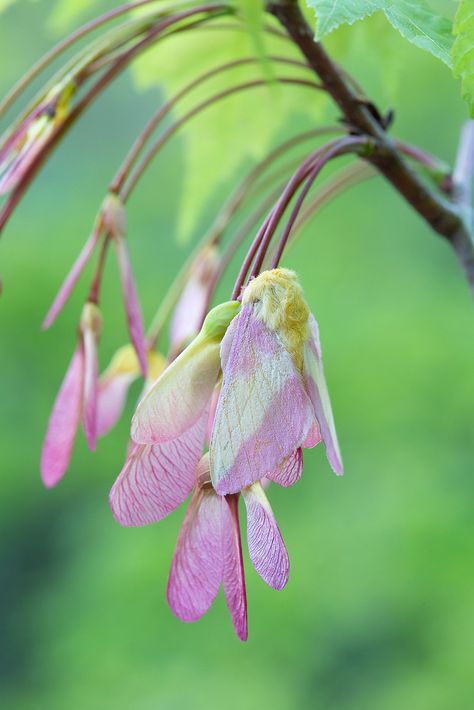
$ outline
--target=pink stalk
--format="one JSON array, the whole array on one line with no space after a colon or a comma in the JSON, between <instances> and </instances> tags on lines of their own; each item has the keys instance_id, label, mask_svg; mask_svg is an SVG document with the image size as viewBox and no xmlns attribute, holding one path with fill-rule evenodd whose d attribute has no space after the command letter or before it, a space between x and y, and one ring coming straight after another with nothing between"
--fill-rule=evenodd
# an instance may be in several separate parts
<instances>
[{"instance_id":1,"label":"pink stalk","mask_svg":"<svg viewBox=\"0 0 474 710\"><path fill-rule=\"evenodd\" d=\"M128 3L118 7L96 18L80 27L59 43L50 50L31 67L25 75L17 82L0 103L0 115L4 113L13 102L44 68L63 52L84 36L108 22L138 7L158 1L156 0L135 0L135 2Z\"/></svg>"},{"instance_id":2,"label":"pink stalk","mask_svg":"<svg viewBox=\"0 0 474 710\"><path fill-rule=\"evenodd\" d=\"M312 185L324 166L332 159L339 156L352 151L356 148L366 145L367 139L360 137L348 137L335 142L316 162L311 171L292 211L281 238L272 261L271 268L276 268L279 263L293 226L298 216L304 201Z\"/></svg>"},{"instance_id":3,"label":"pink stalk","mask_svg":"<svg viewBox=\"0 0 474 710\"><path fill-rule=\"evenodd\" d=\"M45 330L51 326L69 298L81 274L88 262L99 240L102 229L102 225L100 221L95 227L91 235L86 242L68 275L62 285L42 324L42 328Z\"/></svg>"},{"instance_id":4,"label":"pink stalk","mask_svg":"<svg viewBox=\"0 0 474 710\"><path fill-rule=\"evenodd\" d=\"M141 40L128 50L106 71L73 108L52 135L50 140L44 147L32 163L29 170L16 187L0 213L0 232L1 232L15 208L22 198L39 169L65 133L89 105L101 92L130 62L138 53L142 51L158 37L163 31L184 19L203 13L227 10L226 6L210 4L196 7L168 18L155 27Z\"/></svg>"},{"instance_id":5,"label":"pink stalk","mask_svg":"<svg viewBox=\"0 0 474 710\"><path fill-rule=\"evenodd\" d=\"M154 114L145 127L132 146L122 165L108 188L112 192L119 192L122 188L126 178L147 140L168 113L173 109L177 102L202 84L213 77L237 67L258 62L258 59L250 57L232 61L209 70L190 82L179 91L161 106L159 110ZM275 62L308 69L308 65L304 62L286 57L274 56L268 58Z\"/></svg>"},{"instance_id":6,"label":"pink stalk","mask_svg":"<svg viewBox=\"0 0 474 710\"><path fill-rule=\"evenodd\" d=\"M222 91L202 102L186 113L166 129L150 147L143 157L130 177L126 185L121 189L120 194L122 202L126 202L136 184L159 150L163 147L179 128L191 118L202 111L227 97L244 90L256 88L267 85L267 80L255 80L243 83ZM294 77L276 77L275 81L284 84L304 86L314 89L318 89L321 87L316 82Z\"/></svg>"},{"instance_id":7,"label":"pink stalk","mask_svg":"<svg viewBox=\"0 0 474 710\"><path fill-rule=\"evenodd\" d=\"M126 243L124 238L113 238L115 245L125 307L130 338L136 352L144 378L147 374L147 364L146 345L142 314L132 272L130 260Z\"/></svg>"}]
</instances>

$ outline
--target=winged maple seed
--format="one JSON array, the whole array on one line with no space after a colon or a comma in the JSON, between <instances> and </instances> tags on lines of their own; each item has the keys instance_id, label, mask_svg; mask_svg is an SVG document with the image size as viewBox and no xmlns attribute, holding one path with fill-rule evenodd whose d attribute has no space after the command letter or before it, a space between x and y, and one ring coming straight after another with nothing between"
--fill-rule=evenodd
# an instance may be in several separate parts
<instances>
[{"instance_id":1,"label":"winged maple seed","mask_svg":"<svg viewBox=\"0 0 474 710\"><path fill-rule=\"evenodd\" d=\"M0 147L0 196L13 190L28 171L30 167L57 128L65 119L69 111L70 102L75 90L74 82L68 82L64 88L55 87L45 98L11 133Z\"/></svg>"},{"instance_id":2,"label":"winged maple seed","mask_svg":"<svg viewBox=\"0 0 474 710\"><path fill-rule=\"evenodd\" d=\"M168 587L168 600L174 613L184 621L194 621L208 610L222 582L227 602L238 638L247 638L245 590L237 507L240 492L247 508L247 536L250 558L256 570L271 587L282 590L288 579L288 555L261 482L268 479L287 488L302 476L302 449L324 441L329 461L337 474L343 471L322 365L317 325L307 306L295 274L284 268L263 273L249 283L242 296L242 305L235 301L219 305L209 313L199 334L157 380L137 407L130 433L135 444L110 494L112 513L122 525L141 525L157 522L177 508L194 490L177 544ZM209 453L203 452L210 438Z\"/></svg>"},{"instance_id":3,"label":"winged maple seed","mask_svg":"<svg viewBox=\"0 0 474 710\"><path fill-rule=\"evenodd\" d=\"M136 352L132 345L128 344L123 346L116 351L109 365L99 379L99 383L97 407L97 436L101 437L106 435L115 425L122 414L129 388L141 375L141 369ZM149 384L154 382L166 367L166 360L163 355L149 348L147 355L147 376Z\"/></svg>"},{"instance_id":4,"label":"winged maple seed","mask_svg":"<svg viewBox=\"0 0 474 710\"><path fill-rule=\"evenodd\" d=\"M69 465L75 438L81 417L88 446L91 450L95 450L97 433L97 381L98 377L97 346L101 325L101 316L98 307L93 303L87 301L82 312L79 329L79 341L54 404L49 421L41 458L41 473L44 484L49 487L56 485L63 476Z\"/></svg>"}]
</instances>

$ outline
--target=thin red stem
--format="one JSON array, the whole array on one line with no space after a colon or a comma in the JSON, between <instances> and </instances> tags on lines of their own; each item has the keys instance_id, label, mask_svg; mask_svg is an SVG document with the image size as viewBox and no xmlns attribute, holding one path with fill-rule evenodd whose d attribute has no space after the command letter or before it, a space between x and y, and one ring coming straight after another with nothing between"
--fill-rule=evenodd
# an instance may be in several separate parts
<instances>
[{"instance_id":1,"label":"thin red stem","mask_svg":"<svg viewBox=\"0 0 474 710\"><path fill-rule=\"evenodd\" d=\"M95 98L129 63L136 55L150 44L166 29L176 23L193 15L216 10L222 11L225 6L213 5L200 6L166 19L151 31L139 42L122 55L98 80L72 109L44 147L32 163L29 170L17 186L5 204L0 214L0 232L1 232L15 208L22 198L37 172L62 137ZM209 19L217 15L212 14Z\"/></svg>"},{"instance_id":2,"label":"thin red stem","mask_svg":"<svg viewBox=\"0 0 474 710\"><path fill-rule=\"evenodd\" d=\"M270 268L277 268L294 224L298 216L305 199L314 182L320 173L323 167L332 159L352 151L357 147L361 147L367 144L367 139L360 137L348 137L340 140L330 148L318 159L307 177L306 182L298 197L284 230L274 255Z\"/></svg>"},{"instance_id":3,"label":"thin red stem","mask_svg":"<svg viewBox=\"0 0 474 710\"><path fill-rule=\"evenodd\" d=\"M100 288L102 280L106 257L110 240L110 234L108 233L104 236L95 272L92 281L87 300L98 305L99 301Z\"/></svg>"},{"instance_id":4,"label":"thin red stem","mask_svg":"<svg viewBox=\"0 0 474 710\"><path fill-rule=\"evenodd\" d=\"M328 149L327 144L311 154L299 167L290 180L275 206L270 213L268 217L268 222L261 236L251 273L249 278L255 277L259 272L272 237L285 210L295 192L301 183L306 177L311 169L314 162L324 151Z\"/></svg>"},{"instance_id":5,"label":"thin red stem","mask_svg":"<svg viewBox=\"0 0 474 710\"><path fill-rule=\"evenodd\" d=\"M210 79L220 74L243 65L256 63L260 59L251 57L232 61L214 68L206 72L190 82L162 105L158 111L154 114L136 140L133 145L109 187L109 191L117 193L121 190L128 175L140 152L148 139L155 129L164 118L174 107L178 101L190 93L196 88ZM285 57L277 56L269 56L272 61L308 69L307 63L301 61Z\"/></svg>"},{"instance_id":6,"label":"thin red stem","mask_svg":"<svg viewBox=\"0 0 474 710\"><path fill-rule=\"evenodd\" d=\"M110 21L130 11L142 6L159 1L157 0L135 0L135 2L127 3L101 15L88 22L76 30L52 48L32 66L29 70L12 88L0 103L0 115L2 115L13 102L47 65L51 63L54 59L84 36Z\"/></svg>"},{"instance_id":7,"label":"thin red stem","mask_svg":"<svg viewBox=\"0 0 474 710\"><path fill-rule=\"evenodd\" d=\"M120 196L123 202L126 202L137 183L140 178L157 153L181 126L194 116L223 99L244 90L255 88L267 85L267 81L263 79L243 83L222 91L206 100L194 107L181 117L160 135L143 157L130 177L129 182L121 189ZM319 84L314 82L294 77L276 77L275 81L285 84L305 86L314 89L319 89Z\"/></svg>"}]
</instances>

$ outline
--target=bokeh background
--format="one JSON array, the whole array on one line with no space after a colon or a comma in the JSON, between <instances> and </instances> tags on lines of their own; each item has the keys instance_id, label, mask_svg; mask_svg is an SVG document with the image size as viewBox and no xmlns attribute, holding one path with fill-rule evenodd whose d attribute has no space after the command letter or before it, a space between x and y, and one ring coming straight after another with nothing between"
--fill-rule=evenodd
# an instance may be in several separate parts
<instances>
[{"instance_id":1,"label":"bokeh background","mask_svg":"<svg viewBox=\"0 0 474 710\"><path fill-rule=\"evenodd\" d=\"M107 494L122 464L136 387L122 421L90 456L80 433L70 471L58 488L46 492L40 483L38 460L49 411L75 343L75 328L89 277L85 277L52 331L40 333L40 323L58 286L85 239L107 183L131 141L162 97L159 71L154 86L126 73L83 118L46 166L6 230L1 242L0 462L0 705L5 708L155 710L180 708L366 710L472 708L474 695L473 442L474 339L472 300L452 253L380 178L354 189L318 215L284 262L297 271L320 324L327 373L347 474L340 480L331 473L321 447L306 453L304 478L290 491L273 486L269 495L291 557L291 581L282 593L268 589L253 570L246 555L250 634L248 644L237 642L221 595L202 621L186 626L172 616L164 599L168 568L184 509L159 524L141 529L121 529L108 510ZM452 161L465 110L450 72L432 57L404 43L378 17L337 33L327 43L384 108L396 107L394 133ZM231 177L222 146L209 144L207 169L214 173L214 186L197 210L189 243L180 234L187 150L204 122L177 136L150 171L130 205L130 247L147 321L152 316L179 266L251 159L244 156ZM0 90L3 94L28 65L74 24L115 5L111 2L82 3L18 0L0 18ZM107 267L101 367L127 336L113 261ZM316 122L307 110L310 94L293 93L294 111L280 117L267 93L268 117L280 138ZM329 105L320 109L320 122L338 119L336 110ZM239 264L235 264L221 290L226 298ZM246 141L247 128L232 135L237 147ZM217 110L205 120L207 127L222 120ZM252 98L243 99L247 117L252 118ZM224 109L227 119L239 110L235 102ZM210 45L203 40L201 51L212 59Z\"/></svg>"}]
</instances>

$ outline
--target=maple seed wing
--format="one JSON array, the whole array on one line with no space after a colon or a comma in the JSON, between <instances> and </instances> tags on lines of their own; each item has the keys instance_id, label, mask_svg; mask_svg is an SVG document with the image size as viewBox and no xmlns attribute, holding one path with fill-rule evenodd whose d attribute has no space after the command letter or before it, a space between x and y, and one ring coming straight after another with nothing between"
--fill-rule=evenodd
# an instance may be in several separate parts
<instances>
[{"instance_id":1,"label":"maple seed wing","mask_svg":"<svg viewBox=\"0 0 474 710\"><path fill-rule=\"evenodd\" d=\"M269 330L265 324L253 314L251 307L245 306L235 320L237 324L230 327L222 342L223 364L223 384L217 407L210 448L211 477L216 491L222 495L236 492L262 478L269 472L273 471L303 445L314 420L314 412L300 376L291 357L274 331ZM228 337L233 339L230 348L227 341Z\"/></svg>"},{"instance_id":2,"label":"maple seed wing","mask_svg":"<svg viewBox=\"0 0 474 710\"><path fill-rule=\"evenodd\" d=\"M216 495L211 489L201 489L195 493L188 507L184 521L180 531L171 567L167 591L167 597L171 610L180 619L187 622L198 620L208 610L217 595L223 576L222 511L222 506L226 504L225 500Z\"/></svg>"},{"instance_id":3,"label":"maple seed wing","mask_svg":"<svg viewBox=\"0 0 474 710\"><path fill-rule=\"evenodd\" d=\"M219 343L199 335L186 349L162 374L139 404L132 422L131 436L136 443L151 444L169 441L178 437L193 426L208 406L220 370Z\"/></svg>"},{"instance_id":4,"label":"maple seed wing","mask_svg":"<svg viewBox=\"0 0 474 710\"><path fill-rule=\"evenodd\" d=\"M301 448L299 448L274 470L266 474L266 478L284 487L289 487L298 481L301 477L303 469L303 458Z\"/></svg>"},{"instance_id":5,"label":"maple seed wing","mask_svg":"<svg viewBox=\"0 0 474 710\"><path fill-rule=\"evenodd\" d=\"M250 558L255 569L265 582L274 589L281 590L287 584L289 573L289 563L288 554L268 500L259 482L242 491L247 510L247 536Z\"/></svg>"},{"instance_id":6,"label":"maple seed wing","mask_svg":"<svg viewBox=\"0 0 474 710\"><path fill-rule=\"evenodd\" d=\"M84 368L84 357L82 345L79 345L73 356L56 399L49 421L41 458L41 474L44 486L51 487L57 484L68 468L75 438L80 419L83 386Z\"/></svg>"},{"instance_id":7,"label":"maple seed wing","mask_svg":"<svg viewBox=\"0 0 474 710\"><path fill-rule=\"evenodd\" d=\"M313 404L314 410L325 447L328 460L335 473L339 475L343 473L343 467L329 395L323 369L318 327L314 318L311 314L308 321L310 336L305 344L304 357L305 381L309 396Z\"/></svg>"},{"instance_id":8,"label":"maple seed wing","mask_svg":"<svg viewBox=\"0 0 474 710\"><path fill-rule=\"evenodd\" d=\"M140 526L159 521L178 507L187 497L195 485L197 468L203 449L207 417L207 410L194 426L175 440L155 445L135 445L130 454L110 493L110 503L114 516L121 525L128 526Z\"/></svg>"},{"instance_id":9,"label":"maple seed wing","mask_svg":"<svg viewBox=\"0 0 474 710\"><path fill-rule=\"evenodd\" d=\"M242 641L246 641L248 636L247 607L245 581L242 555L240 529L238 514L238 496L228 496L223 507L223 534L224 556L223 582L226 601L237 636Z\"/></svg>"}]
</instances>

